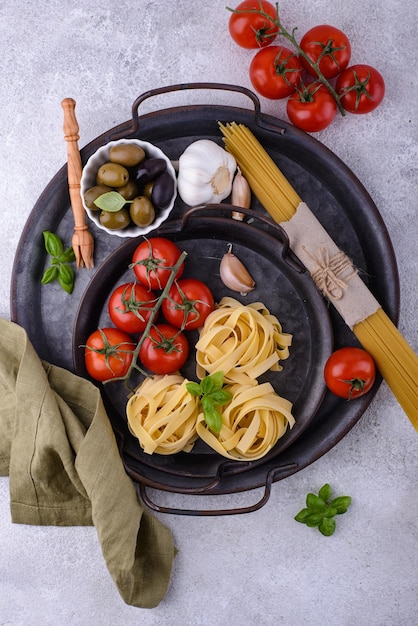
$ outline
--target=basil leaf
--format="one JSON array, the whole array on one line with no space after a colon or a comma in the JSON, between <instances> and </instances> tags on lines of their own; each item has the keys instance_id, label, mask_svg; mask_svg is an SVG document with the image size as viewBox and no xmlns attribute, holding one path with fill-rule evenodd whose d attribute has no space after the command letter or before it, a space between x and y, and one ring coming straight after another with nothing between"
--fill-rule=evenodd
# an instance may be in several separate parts
<instances>
[{"instance_id":1,"label":"basil leaf","mask_svg":"<svg viewBox=\"0 0 418 626\"><path fill-rule=\"evenodd\" d=\"M62 254L63 250L63 245L59 237L50 231L45 231L43 232L45 248L49 255L54 257L58 257Z\"/></svg>"},{"instance_id":2,"label":"basil leaf","mask_svg":"<svg viewBox=\"0 0 418 626\"><path fill-rule=\"evenodd\" d=\"M123 207L127 202L125 198L122 195L115 191L110 191L99 196L94 202L97 207L107 212L116 212L123 208Z\"/></svg>"},{"instance_id":3,"label":"basil leaf","mask_svg":"<svg viewBox=\"0 0 418 626\"><path fill-rule=\"evenodd\" d=\"M58 266L53 266L46 269L42 277L41 282L42 284L46 284L50 283L54 281L58 278L59 273L59 269Z\"/></svg>"},{"instance_id":4,"label":"basil leaf","mask_svg":"<svg viewBox=\"0 0 418 626\"><path fill-rule=\"evenodd\" d=\"M213 391L210 395L210 397L216 406L218 406L226 404L230 402L232 398L232 394L228 391L222 389L218 391Z\"/></svg>"},{"instance_id":5,"label":"basil leaf","mask_svg":"<svg viewBox=\"0 0 418 626\"><path fill-rule=\"evenodd\" d=\"M307 496L306 500L306 504L308 508L310 508L314 509L319 512L323 512L326 508L326 504L324 500L318 496L310 492Z\"/></svg>"},{"instance_id":6,"label":"basil leaf","mask_svg":"<svg viewBox=\"0 0 418 626\"><path fill-rule=\"evenodd\" d=\"M335 516L337 513L337 509L332 507L329 507L324 511L323 516L327 518L331 518Z\"/></svg>"},{"instance_id":7,"label":"basil leaf","mask_svg":"<svg viewBox=\"0 0 418 626\"><path fill-rule=\"evenodd\" d=\"M204 411L210 411L208 412L215 410L215 404L211 398L210 396L203 396L201 399L202 406Z\"/></svg>"},{"instance_id":8,"label":"basil leaf","mask_svg":"<svg viewBox=\"0 0 418 626\"><path fill-rule=\"evenodd\" d=\"M320 513L311 513L311 514L307 516L305 520L305 524L309 527L314 527L319 526L320 522L321 524L323 520L323 515Z\"/></svg>"},{"instance_id":9,"label":"basil leaf","mask_svg":"<svg viewBox=\"0 0 418 626\"><path fill-rule=\"evenodd\" d=\"M188 382L190 383L186 383L186 388L190 394L196 396L200 397L201 393L201 389L200 384L199 384L195 382Z\"/></svg>"},{"instance_id":10,"label":"basil leaf","mask_svg":"<svg viewBox=\"0 0 418 626\"><path fill-rule=\"evenodd\" d=\"M61 265L59 269L58 280L60 285L67 293L71 294L73 290L74 284L74 272L71 266L67 265Z\"/></svg>"},{"instance_id":11,"label":"basil leaf","mask_svg":"<svg viewBox=\"0 0 418 626\"><path fill-rule=\"evenodd\" d=\"M219 434L222 428L222 417L218 411L212 407L209 409L204 409L204 415L205 421L208 426L215 434Z\"/></svg>"},{"instance_id":12,"label":"basil leaf","mask_svg":"<svg viewBox=\"0 0 418 626\"><path fill-rule=\"evenodd\" d=\"M201 386L203 394L211 394L215 391L221 390L223 385L224 376L223 372L217 372L205 377L201 382Z\"/></svg>"},{"instance_id":13,"label":"basil leaf","mask_svg":"<svg viewBox=\"0 0 418 626\"><path fill-rule=\"evenodd\" d=\"M307 517L312 514L312 513L311 509L307 508L304 508L296 515L294 519L299 522L302 523L304 523Z\"/></svg>"},{"instance_id":14,"label":"basil leaf","mask_svg":"<svg viewBox=\"0 0 418 626\"><path fill-rule=\"evenodd\" d=\"M318 496L325 501L325 502L329 500L331 496L331 489L330 485L327 483L322 486L318 493Z\"/></svg>"},{"instance_id":15,"label":"basil leaf","mask_svg":"<svg viewBox=\"0 0 418 626\"><path fill-rule=\"evenodd\" d=\"M62 263L70 263L75 261L76 260L74 251L72 247L70 247L62 253L59 257L59 262Z\"/></svg>"},{"instance_id":16,"label":"basil leaf","mask_svg":"<svg viewBox=\"0 0 418 626\"><path fill-rule=\"evenodd\" d=\"M342 514L346 512L351 504L351 497L347 496L342 496L336 498L330 502L330 507L336 508L337 514Z\"/></svg>"},{"instance_id":17,"label":"basil leaf","mask_svg":"<svg viewBox=\"0 0 418 626\"><path fill-rule=\"evenodd\" d=\"M207 377L203 378L200 384L201 388L201 393L204 395L208 395L212 393L216 388L214 379L210 376L205 376Z\"/></svg>"},{"instance_id":18,"label":"basil leaf","mask_svg":"<svg viewBox=\"0 0 418 626\"><path fill-rule=\"evenodd\" d=\"M318 528L321 533L325 536L330 536L335 532L336 526L335 520L331 518L331 519L324 518L322 522L319 524Z\"/></svg>"}]
</instances>

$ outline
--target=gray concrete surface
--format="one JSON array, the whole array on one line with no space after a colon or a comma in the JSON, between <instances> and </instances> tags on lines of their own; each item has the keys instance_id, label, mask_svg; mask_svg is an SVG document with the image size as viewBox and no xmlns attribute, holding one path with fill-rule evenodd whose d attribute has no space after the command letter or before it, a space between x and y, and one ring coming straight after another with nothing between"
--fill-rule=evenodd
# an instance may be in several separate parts
<instances>
[{"instance_id":1,"label":"gray concrete surface","mask_svg":"<svg viewBox=\"0 0 418 626\"><path fill-rule=\"evenodd\" d=\"M119 597L105 566L94 528L58 528L17 526L10 523L7 477L0 480L0 626L126 626L130 625L157 626L414 626L418 621L418 435L384 383L361 420L339 444L308 468L274 485L268 505L251 515L209 518L165 516L179 548L169 593L159 607L150 611L126 606ZM9 289L14 255L23 227L39 195L67 158L63 140L61 99L68 96L76 99L82 146L115 125L130 118L132 101L146 90L179 82L208 81L250 85L247 68L254 53L236 47L228 36L228 16L224 1L173 1L47 0L37 3L20 0L3 0L0 7L0 182L1 204L0 255L0 315L9 317ZM400 328L414 348L418 349L417 318L418 161L417 122L417 9L414 0L378 3L373 0L303 0L297 3L284 0L280 5L282 20L290 28L297 25L300 36L313 25L329 22L347 32L352 42L352 61L374 64L385 77L387 89L384 103L372 115L339 117L331 127L316 136L351 168L375 200L390 233L399 266L401 289ZM308 492L329 481L337 492L352 495L354 505L339 521L336 534L330 539L293 521ZM243 506L261 496L257 491L227 497L227 506ZM262 100L262 111L280 117L286 117L284 103ZM210 101L235 102L232 94L214 94ZM187 101L201 102L199 94L187 94ZM157 494L163 503L173 504L171 496ZM181 96L171 96L168 101L182 104Z\"/></svg>"}]
</instances>

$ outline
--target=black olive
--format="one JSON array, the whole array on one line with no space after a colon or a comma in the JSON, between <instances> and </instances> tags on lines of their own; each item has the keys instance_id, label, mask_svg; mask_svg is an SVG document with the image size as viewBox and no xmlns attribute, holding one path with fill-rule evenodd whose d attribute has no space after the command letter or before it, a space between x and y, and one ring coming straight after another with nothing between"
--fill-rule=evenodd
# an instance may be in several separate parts
<instances>
[{"instance_id":1,"label":"black olive","mask_svg":"<svg viewBox=\"0 0 418 626\"><path fill-rule=\"evenodd\" d=\"M171 201L174 193L174 181L172 177L168 171L166 171L157 177L155 181L152 189L151 198L151 202L155 209L161 210L167 208Z\"/></svg>"},{"instance_id":2,"label":"black olive","mask_svg":"<svg viewBox=\"0 0 418 626\"><path fill-rule=\"evenodd\" d=\"M145 160L143 164L145 169L147 172L149 177L149 181L154 180L161 174L165 171L167 167L167 163L163 158L159 158L155 157L156 158L150 158Z\"/></svg>"},{"instance_id":3,"label":"black olive","mask_svg":"<svg viewBox=\"0 0 418 626\"><path fill-rule=\"evenodd\" d=\"M136 167L131 170L131 179L135 181L139 186L144 185L156 179L160 175L167 170L167 164L164 158L155 158L148 158L143 161Z\"/></svg>"},{"instance_id":4,"label":"black olive","mask_svg":"<svg viewBox=\"0 0 418 626\"><path fill-rule=\"evenodd\" d=\"M149 175L147 171L144 166L144 162L137 167L132 170L131 180L133 180L138 186L145 185L150 179L149 180Z\"/></svg>"}]
</instances>

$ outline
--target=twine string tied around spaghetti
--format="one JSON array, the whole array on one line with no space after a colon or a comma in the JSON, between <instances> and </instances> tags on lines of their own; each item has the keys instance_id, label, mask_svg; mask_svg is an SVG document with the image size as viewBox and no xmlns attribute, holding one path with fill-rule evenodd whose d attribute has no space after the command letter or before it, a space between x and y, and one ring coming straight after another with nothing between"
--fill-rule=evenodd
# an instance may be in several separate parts
<instances>
[{"instance_id":1,"label":"twine string tied around spaghetti","mask_svg":"<svg viewBox=\"0 0 418 626\"><path fill-rule=\"evenodd\" d=\"M316 268L310 273L316 285L323 295L331 300L340 300L343 296L348 286L349 279L357 273L350 260L341 250L333 256L330 256L329 250L323 246L318 249L315 257L303 246L305 252L311 260L315 263Z\"/></svg>"}]
</instances>

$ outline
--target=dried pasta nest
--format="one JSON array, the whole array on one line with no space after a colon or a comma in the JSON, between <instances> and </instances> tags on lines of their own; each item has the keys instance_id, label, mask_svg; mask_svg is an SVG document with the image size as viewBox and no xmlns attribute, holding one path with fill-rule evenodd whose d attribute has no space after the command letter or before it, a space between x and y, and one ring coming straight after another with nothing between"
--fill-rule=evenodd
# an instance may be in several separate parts
<instances>
[{"instance_id":1,"label":"dried pasta nest","mask_svg":"<svg viewBox=\"0 0 418 626\"><path fill-rule=\"evenodd\" d=\"M222 427L218 436L207 428L202 412L198 415L197 433L211 448L226 458L234 460L257 460L266 455L286 432L288 428L292 428L295 422L292 412L292 403L278 395L270 383L252 385L234 385L224 387L234 395L231 402L222 409Z\"/></svg>"},{"instance_id":2,"label":"dried pasta nest","mask_svg":"<svg viewBox=\"0 0 418 626\"><path fill-rule=\"evenodd\" d=\"M230 297L223 297L217 308L208 316L202 329L196 347L197 375L201 380L207 373L211 374L217 371L223 371L225 382L231 384L238 383L244 385L256 385L258 377L269 370L281 371L282 367L279 362L289 357L289 347L292 341L292 335L283 332L279 320L267 310L264 304L257 302L244 305Z\"/></svg>"},{"instance_id":3,"label":"dried pasta nest","mask_svg":"<svg viewBox=\"0 0 418 626\"><path fill-rule=\"evenodd\" d=\"M175 454L181 451L190 452L198 436L196 429L198 414L198 399L190 395L186 388L187 381L179 374L149 377L145 379L128 401L126 411L130 431L137 437L144 452L148 454L157 453L163 455Z\"/></svg>"}]
</instances>

